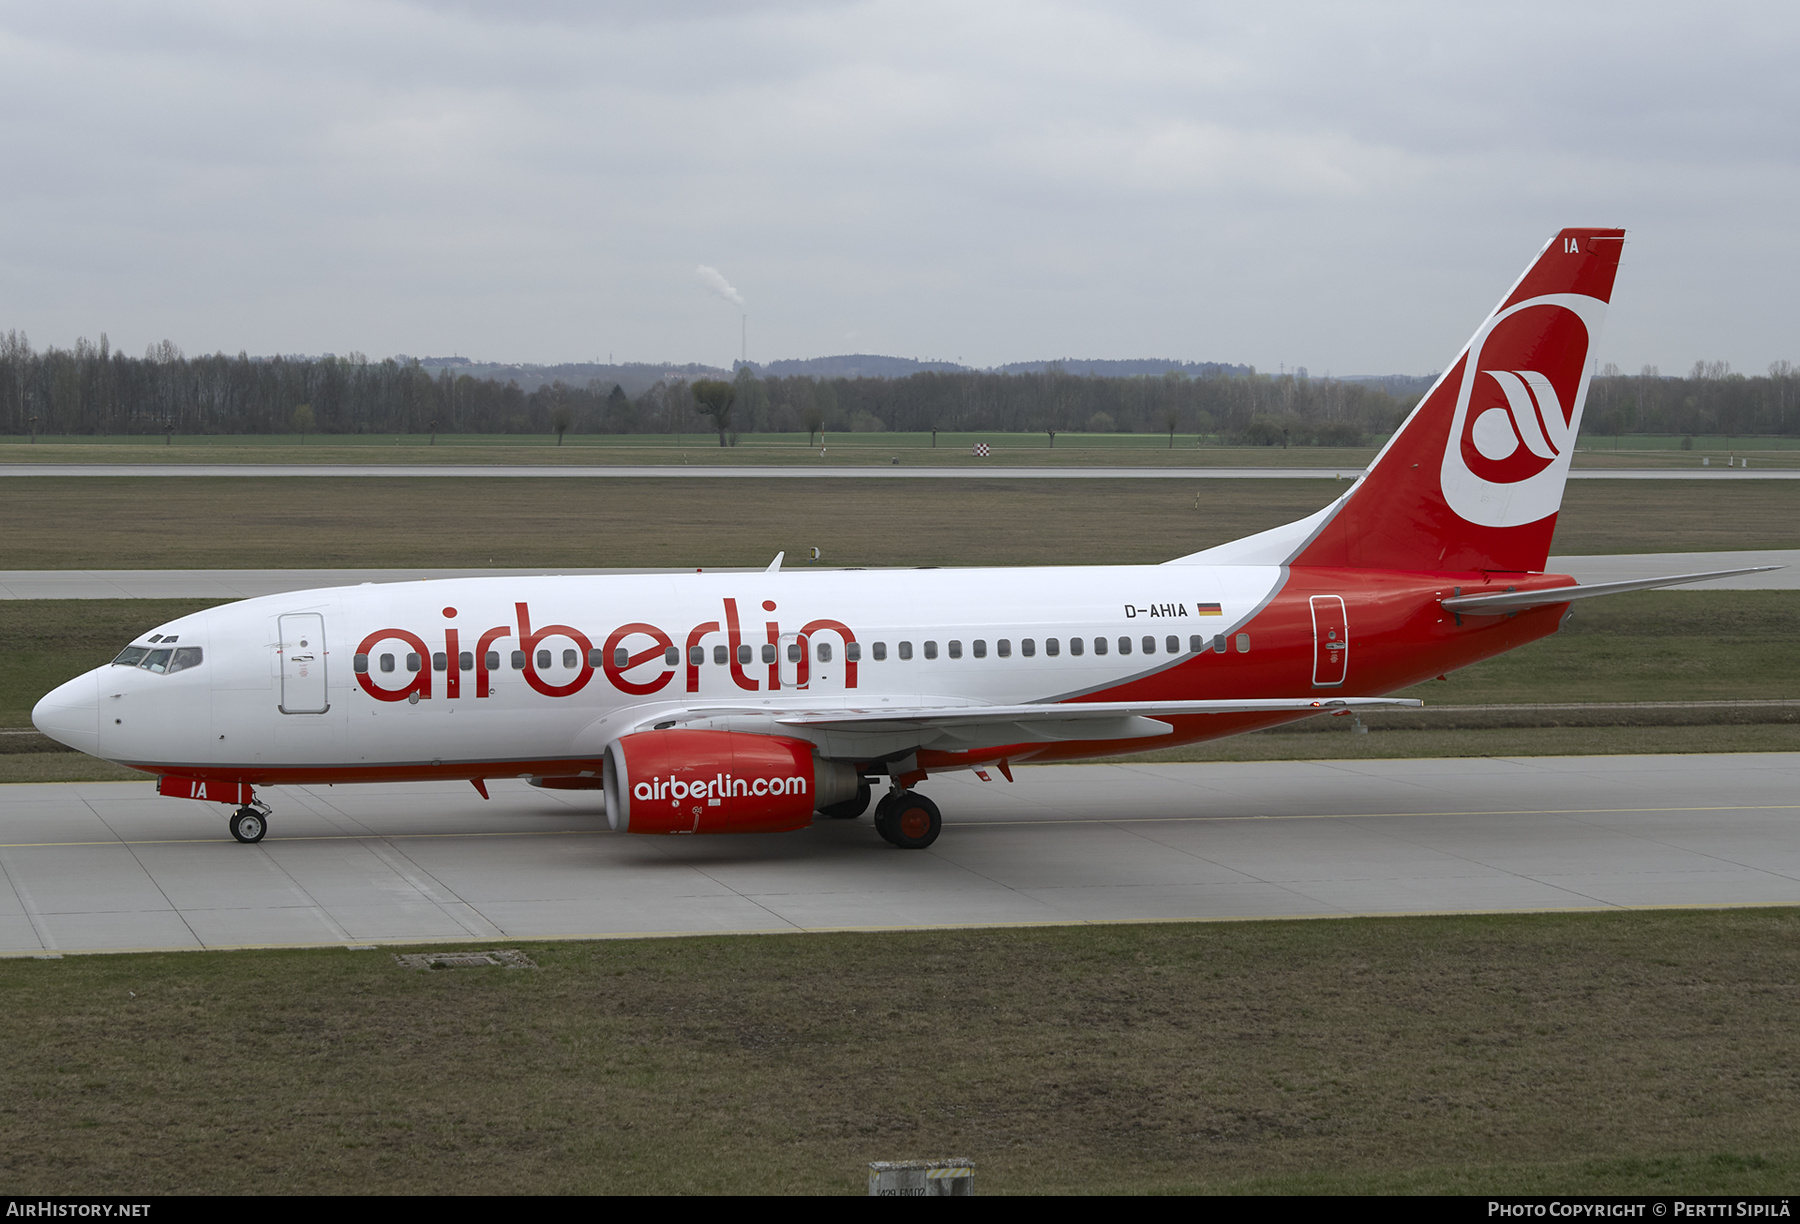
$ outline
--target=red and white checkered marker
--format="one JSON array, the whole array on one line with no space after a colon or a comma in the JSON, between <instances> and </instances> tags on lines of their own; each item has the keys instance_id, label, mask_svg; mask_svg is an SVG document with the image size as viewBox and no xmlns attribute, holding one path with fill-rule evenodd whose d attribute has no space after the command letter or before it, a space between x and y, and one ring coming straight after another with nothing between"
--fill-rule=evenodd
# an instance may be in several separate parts
<instances>
[{"instance_id":1,"label":"red and white checkered marker","mask_svg":"<svg viewBox=\"0 0 1800 1224\"><path fill-rule=\"evenodd\" d=\"M990 453L990 448L988 444L984 442L975 444L973 448L973 454L977 457L987 457Z\"/></svg>"}]
</instances>

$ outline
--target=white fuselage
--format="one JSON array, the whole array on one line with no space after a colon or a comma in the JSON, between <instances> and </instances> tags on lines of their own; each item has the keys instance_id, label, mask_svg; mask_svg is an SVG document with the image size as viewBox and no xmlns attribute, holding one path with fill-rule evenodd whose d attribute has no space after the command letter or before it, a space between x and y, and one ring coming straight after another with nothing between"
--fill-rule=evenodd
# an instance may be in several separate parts
<instances>
[{"instance_id":1,"label":"white fuselage","mask_svg":"<svg viewBox=\"0 0 1800 1224\"><path fill-rule=\"evenodd\" d=\"M167 675L115 663L83 675L44 699L39 722L61 707L94 709L92 753L150 770L188 767L344 767L379 778L397 767L454 763L492 765L490 776L542 772L544 761L597 761L609 741L669 710L727 707L758 709L1015 704L1093 693L1203 655L1225 664L1236 656L1235 635L1281 586L1280 566L1141 566L984 570L806 571L595 577L487 578L357 586L263 597L196 613L147 632L132 644L149 649L170 638L203 651L202 664Z\"/></svg>"}]
</instances>

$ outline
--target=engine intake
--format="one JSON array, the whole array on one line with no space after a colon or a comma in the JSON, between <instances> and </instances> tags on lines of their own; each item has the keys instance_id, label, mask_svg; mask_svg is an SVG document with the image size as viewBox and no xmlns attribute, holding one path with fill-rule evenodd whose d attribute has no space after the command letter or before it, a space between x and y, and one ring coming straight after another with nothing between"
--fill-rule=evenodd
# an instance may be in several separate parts
<instances>
[{"instance_id":1,"label":"engine intake","mask_svg":"<svg viewBox=\"0 0 1800 1224\"><path fill-rule=\"evenodd\" d=\"M816 810L855 796L861 777L851 765L817 759L812 745L804 741L740 732L678 729L640 732L617 739L606 748L603 773L608 823L615 831L639 833L736 833L789 831L809 825Z\"/></svg>"}]
</instances>

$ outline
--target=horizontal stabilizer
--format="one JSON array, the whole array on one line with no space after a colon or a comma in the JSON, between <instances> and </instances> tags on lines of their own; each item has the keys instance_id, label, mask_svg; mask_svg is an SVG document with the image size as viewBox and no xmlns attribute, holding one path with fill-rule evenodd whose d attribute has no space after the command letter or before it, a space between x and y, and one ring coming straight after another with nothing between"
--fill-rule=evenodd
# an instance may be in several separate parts
<instances>
[{"instance_id":1,"label":"horizontal stabilizer","mask_svg":"<svg viewBox=\"0 0 1800 1224\"><path fill-rule=\"evenodd\" d=\"M1564 603L1574 600L1641 590L1652 589L1779 569L1784 566L1758 566L1731 570L1687 574L1646 579L1492 594L1454 596L1441 601L1442 608L1457 614L1496 614Z\"/></svg>"}]
</instances>

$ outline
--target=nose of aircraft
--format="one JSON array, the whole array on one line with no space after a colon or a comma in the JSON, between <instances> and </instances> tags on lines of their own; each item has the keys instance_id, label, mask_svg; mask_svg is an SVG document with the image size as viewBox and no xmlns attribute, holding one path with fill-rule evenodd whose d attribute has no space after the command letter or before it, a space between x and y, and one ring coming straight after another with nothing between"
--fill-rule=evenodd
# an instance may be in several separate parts
<instances>
[{"instance_id":1,"label":"nose of aircraft","mask_svg":"<svg viewBox=\"0 0 1800 1224\"><path fill-rule=\"evenodd\" d=\"M88 672L57 687L38 701L32 712L32 721L40 732L70 747L97 756L99 749L98 700L98 673Z\"/></svg>"}]
</instances>

